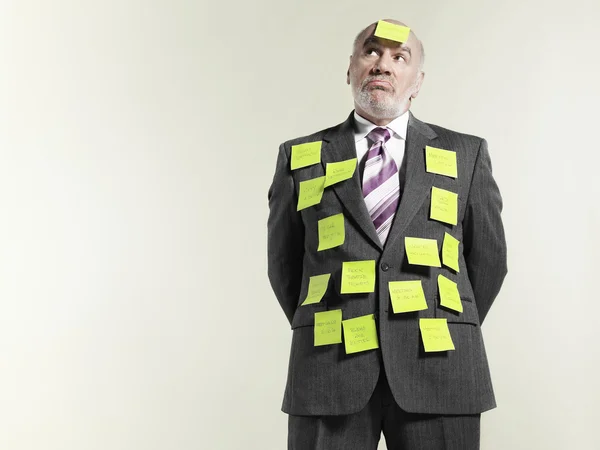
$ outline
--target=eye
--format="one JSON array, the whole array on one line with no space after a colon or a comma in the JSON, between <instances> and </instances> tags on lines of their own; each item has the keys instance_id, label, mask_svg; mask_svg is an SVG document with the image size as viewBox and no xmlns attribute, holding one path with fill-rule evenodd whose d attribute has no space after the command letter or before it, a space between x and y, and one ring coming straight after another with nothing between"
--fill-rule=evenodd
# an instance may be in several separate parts
<instances>
[{"instance_id":1,"label":"eye","mask_svg":"<svg viewBox=\"0 0 600 450\"><path fill-rule=\"evenodd\" d=\"M365 55L371 56L373 55L377 55L378 53L376 49L374 48L367 48L365 51Z\"/></svg>"},{"instance_id":2,"label":"eye","mask_svg":"<svg viewBox=\"0 0 600 450\"><path fill-rule=\"evenodd\" d=\"M395 55L394 58L395 60L399 60L406 61L406 57L405 59L404 55Z\"/></svg>"}]
</instances>

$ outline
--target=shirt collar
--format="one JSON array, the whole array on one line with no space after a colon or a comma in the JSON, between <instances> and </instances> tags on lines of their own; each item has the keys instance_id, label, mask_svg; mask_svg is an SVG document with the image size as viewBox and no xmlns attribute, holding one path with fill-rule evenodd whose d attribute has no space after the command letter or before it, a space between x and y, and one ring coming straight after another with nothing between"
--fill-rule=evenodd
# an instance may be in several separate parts
<instances>
[{"instance_id":1,"label":"shirt collar","mask_svg":"<svg viewBox=\"0 0 600 450\"><path fill-rule=\"evenodd\" d=\"M361 116L356 111L354 112L355 134L355 143L365 138L370 131L371 131L378 126ZM409 115L408 109L405 113L398 117L385 126L389 129L399 138L406 140Z\"/></svg>"}]
</instances>

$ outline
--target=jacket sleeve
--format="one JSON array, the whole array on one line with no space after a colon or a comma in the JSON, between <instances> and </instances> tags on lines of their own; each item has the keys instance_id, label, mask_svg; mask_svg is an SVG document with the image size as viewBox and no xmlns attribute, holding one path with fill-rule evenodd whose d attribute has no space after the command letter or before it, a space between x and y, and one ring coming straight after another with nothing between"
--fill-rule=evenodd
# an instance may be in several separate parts
<instances>
[{"instance_id":1,"label":"jacket sleeve","mask_svg":"<svg viewBox=\"0 0 600 450\"><path fill-rule=\"evenodd\" d=\"M268 276L273 290L288 320L291 324L298 302L301 287L304 250L304 227L300 213L296 211L297 203L297 195L288 157L283 143L279 149L275 174L268 195L269 206L268 229Z\"/></svg>"},{"instance_id":2,"label":"jacket sleeve","mask_svg":"<svg viewBox=\"0 0 600 450\"><path fill-rule=\"evenodd\" d=\"M507 272L507 253L504 230L501 218L502 200L498 187L492 175L491 161L487 147L487 142L483 139L480 145L474 169L463 225L463 233L464 253L467 269L479 315L480 323L484 320L494 300L499 292Z\"/></svg>"}]
</instances>

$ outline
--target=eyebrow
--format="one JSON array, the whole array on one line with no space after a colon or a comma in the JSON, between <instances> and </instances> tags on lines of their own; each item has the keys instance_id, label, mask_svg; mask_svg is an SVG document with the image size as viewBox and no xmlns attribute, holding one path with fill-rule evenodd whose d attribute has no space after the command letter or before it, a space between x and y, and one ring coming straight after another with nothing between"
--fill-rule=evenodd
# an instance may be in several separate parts
<instances>
[{"instance_id":1,"label":"eyebrow","mask_svg":"<svg viewBox=\"0 0 600 450\"><path fill-rule=\"evenodd\" d=\"M364 48L370 45L374 45L383 46L381 38L371 35L365 40L363 44L363 48ZM411 56L412 56L411 49L406 44L402 43L400 43L400 50L405 51Z\"/></svg>"}]
</instances>

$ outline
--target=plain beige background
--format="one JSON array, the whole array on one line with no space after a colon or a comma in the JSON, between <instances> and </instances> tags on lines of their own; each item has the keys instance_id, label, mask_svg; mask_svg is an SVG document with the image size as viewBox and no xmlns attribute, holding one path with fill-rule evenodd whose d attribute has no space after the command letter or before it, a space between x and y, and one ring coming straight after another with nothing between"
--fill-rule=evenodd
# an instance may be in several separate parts
<instances>
[{"instance_id":1,"label":"plain beige background","mask_svg":"<svg viewBox=\"0 0 600 450\"><path fill-rule=\"evenodd\" d=\"M482 450L600 449L598 433L598 258L600 225L597 142L600 67L598 57L600 6L596 0L550 1L291 1L258 0L253 2L24 0L0 2L0 448L8 450L106 450L285 449L287 416L280 412L291 333L266 278L267 195L279 142L342 122L353 107L345 76L352 39L362 27L383 17L403 18L423 39L427 53L425 84L412 110L420 119L487 138L505 205L504 217L509 248L509 276L483 328L500 408L483 415Z\"/></svg>"}]
</instances>

